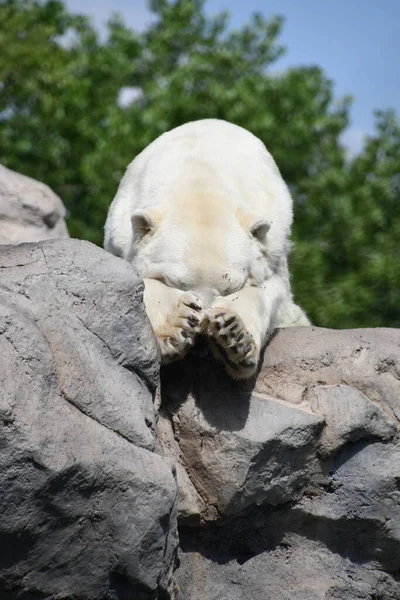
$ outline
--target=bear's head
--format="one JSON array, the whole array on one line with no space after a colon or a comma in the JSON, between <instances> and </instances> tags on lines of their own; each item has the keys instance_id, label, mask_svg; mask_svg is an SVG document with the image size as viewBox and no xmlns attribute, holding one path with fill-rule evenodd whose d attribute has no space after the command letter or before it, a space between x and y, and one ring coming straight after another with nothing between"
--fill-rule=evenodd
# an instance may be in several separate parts
<instances>
[{"instance_id":1,"label":"bear's head","mask_svg":"<svg viewBox=\"0 0 400 600\"><path fill-rule=\"evenodd\" d=\"M203 202L177 203L173 207L169 206L135 211L132 216L133 239L131 257L143 278L157 279L167 285L178 289L197 292L208 303L217 295L229 295L249 284L260 285L270 273L270 265L268 259L268 233L272 224L263 218L238 209L234 212L224 211L224 204L215 199L215 202L205 202L203 197Z\"/></svg>"}]
</instances>

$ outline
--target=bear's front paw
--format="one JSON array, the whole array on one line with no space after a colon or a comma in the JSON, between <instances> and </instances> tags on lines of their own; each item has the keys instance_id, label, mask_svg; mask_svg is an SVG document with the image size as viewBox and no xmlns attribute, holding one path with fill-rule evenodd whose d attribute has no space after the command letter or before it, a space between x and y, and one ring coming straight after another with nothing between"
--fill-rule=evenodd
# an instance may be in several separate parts
<instances>
[{"instance_id":1,"label":"bear's front paw","mask_svg":"<svg viewBox=\"0 0 400 600\"><path fill-rule=\"evenodd\" d=\"M246 328L241 318L235 313L229 309L214 307L209 311L208 320L209 318L208 332L211 347L216 358L223 361L229 375L236 379L245 379L251 377L255 372L257 367L259 356L259 350L253 336Z\"/></svg>"},{"instance_id":2,"label":"bear's front paw","mask_svg":"<svg viewBox=\"0 0 400 600\"><path fill-rule=\"evenodd\" d=\"M202 301L196 296L189 292L183 292L180 295L175 309L167 315L166 322L156 333L161 352L161 360L162 364L168 364L184 357L194 344L196 336L205 326L205 316Z\"/></svg>"}]
</instances>

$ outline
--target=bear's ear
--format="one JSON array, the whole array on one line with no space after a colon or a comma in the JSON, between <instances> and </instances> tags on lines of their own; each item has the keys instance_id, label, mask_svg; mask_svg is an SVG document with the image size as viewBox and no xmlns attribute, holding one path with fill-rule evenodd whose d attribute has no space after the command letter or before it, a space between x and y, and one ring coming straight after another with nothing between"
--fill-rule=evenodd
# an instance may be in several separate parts
<instances>
[{"instance_id":1,"label":"bear's ear","mask_svg":"<svg viewBox=\"0 0 400 600\"><path fill-rule=\"evenodd\" d=\"M240 210L237 213L237 217L239 222L246 232L251 236L261 242L264 243L267 234L271 226L272 222L261 218L257 215L253 213L244 212Z\"/></svg>"},{"instance_id":2,"label":"bear's ear","mask_svg":"<svg viewBox=\"0 0 400 600\"><path fill-rule=\"evenodd\" d=\"M263 242L265 241L266 234L267 234L271 226L271 222L270 222L266 220L260 220L253 223L250 227L250 231L251 235L257 239L258 241Z\"/></svg>"},{"instance_id":3,"label":"bear's ear","mask_svg":"<svg viewBox=\"0 0 400 600\"><path fill-rule=\"evenodd\" d=\"M134 212L131 217L131 220L135 243L139 241L148 234L154 231L158 225L160 220L159 214L155 211L150 209L151 210L139 210Z\"/></svg>"}]
</instances>

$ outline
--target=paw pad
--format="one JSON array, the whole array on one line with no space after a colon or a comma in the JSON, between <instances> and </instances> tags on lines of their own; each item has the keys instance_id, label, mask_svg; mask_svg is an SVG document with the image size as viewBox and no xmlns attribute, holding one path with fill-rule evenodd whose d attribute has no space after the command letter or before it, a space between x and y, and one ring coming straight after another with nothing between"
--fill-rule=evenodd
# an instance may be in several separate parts
<instances>
[{"instance_id":1,"label":"paw pad","mask_svg":"<svg viewBox=\"0 0 400 600\"><path fill-rule=\"evenodd\" d=\"M209 321L208 332L214 352L225 364L228 372L235 378L246 378L251 376L254 372L257 366L259 353L254 339L250 332L246 330L243 322L238 315L229 310L222 311L221 309L217 308L210 311L208 317Z\"/></svg>"}]
</instances>

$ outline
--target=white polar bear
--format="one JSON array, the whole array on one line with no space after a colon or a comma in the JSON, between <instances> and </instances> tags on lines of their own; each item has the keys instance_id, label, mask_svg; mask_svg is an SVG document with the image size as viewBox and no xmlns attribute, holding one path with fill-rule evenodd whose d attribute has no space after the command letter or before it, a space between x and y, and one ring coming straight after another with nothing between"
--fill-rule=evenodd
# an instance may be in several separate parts
<instances>
[{"instance_id":1,"label":"white polar bear","mask_svg":"<svg viewBox=\"0 0 400 600\"><path fill-rule=\"evenodd\" d=\"M248 378L255 373L261 349L277 326L310 325L306 315L292 300L287 263L292 215L291 196L272 157L260 140L243 128L221 120L208 119L188 123L162 135L152 143L129 165L110 208L105 227L104 249L132 262L145 282L145 306L160 346L162 363L167 363L183 357L194 343L197 334L206 333L215 356L224 362L227 371L233 378Z\"/></svg>"}]
</instances>

